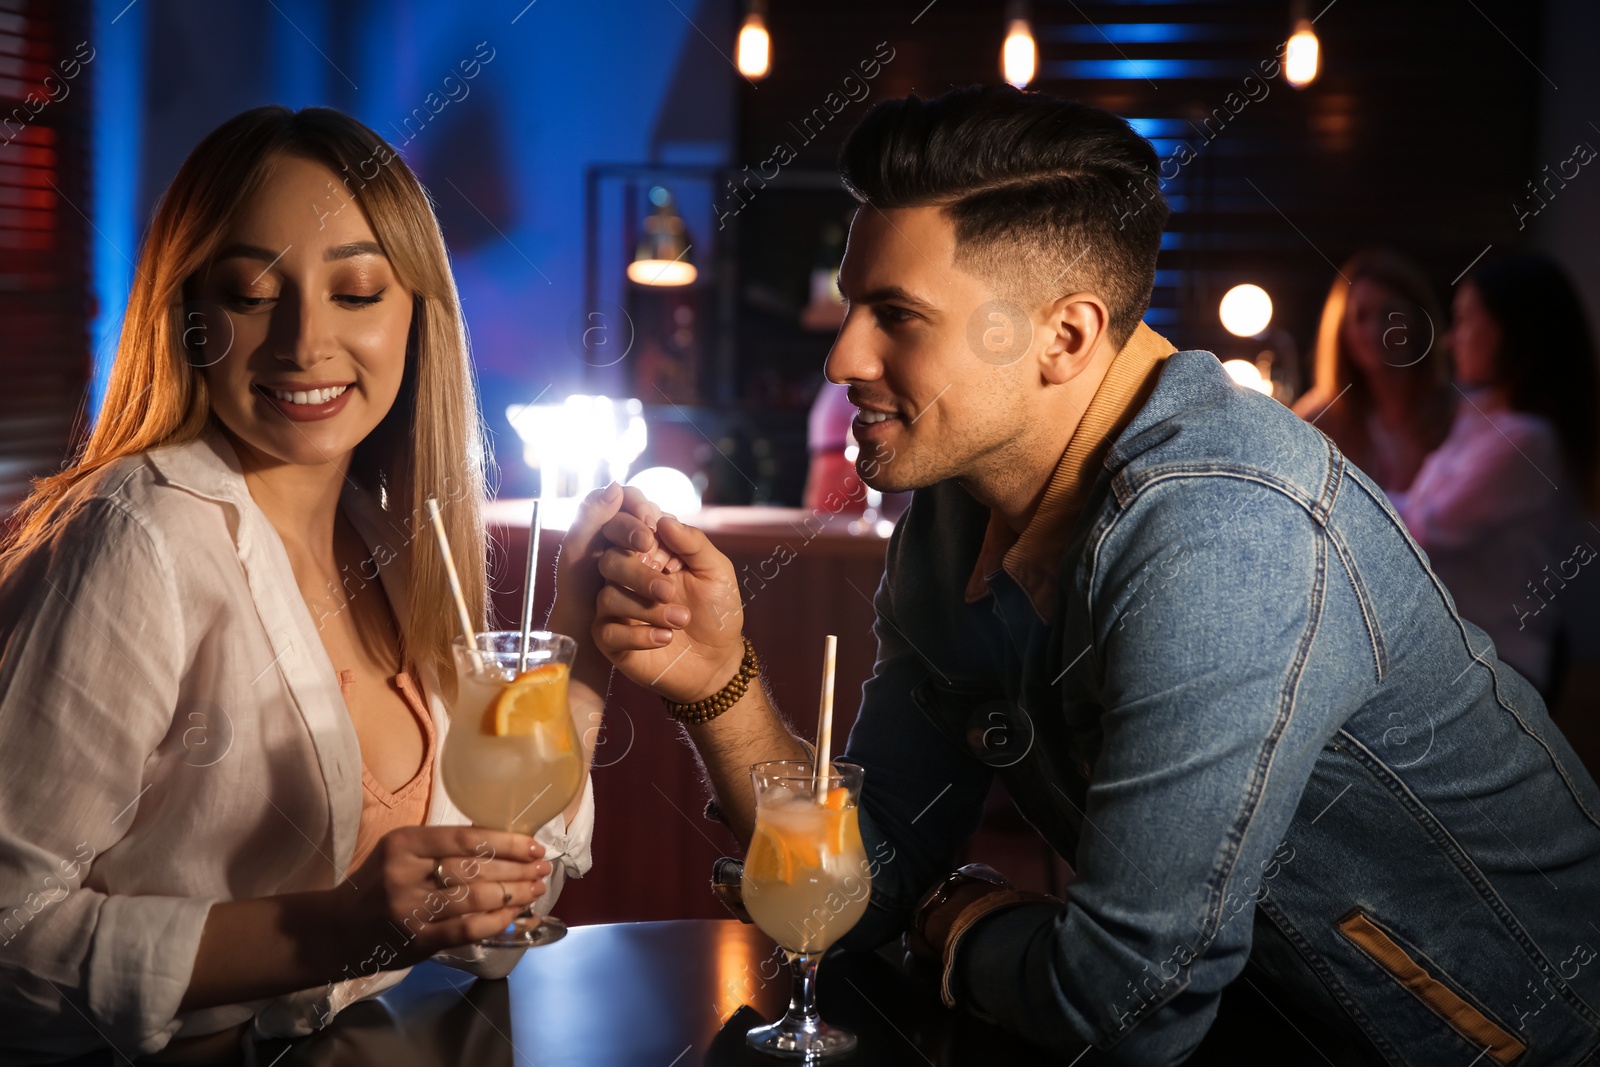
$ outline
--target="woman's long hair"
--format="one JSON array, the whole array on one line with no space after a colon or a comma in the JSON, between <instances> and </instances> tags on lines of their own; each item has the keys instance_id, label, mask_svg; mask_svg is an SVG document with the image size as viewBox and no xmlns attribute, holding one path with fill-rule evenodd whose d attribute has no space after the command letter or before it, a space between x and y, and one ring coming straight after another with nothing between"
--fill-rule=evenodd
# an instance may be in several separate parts
<instances>
[{"instance_id":1,"label":"woman's long hair","mask_svg":"<svg viewBox=\"0 0 1600 1067\"><path fill-rule=\"evenodd\" d=\"M1500 343L1495 362L1498 377L1505 386L1512 409L1541 416L1555 427L1566 465L1580 483L1580 498L1591 507L1599 496L1600 453L1596 425L1600 376L1596 366L1596 349L1580 297L1563 268L1546 254L1530 253L1488 261L1467 278L1500 330Z\"/></svg>"},{"instance_id":2,"label":"woman's long hair","mask_svg":"<svg viewBox=\"0 0 1600 1067\"><path fill-rule=\"evenodd\" d=\"M391 547L409 554L409 618L401 621L402 654L433 669L445 685L451 680L452 594L423 509L427 497L438 497L469 610L481 627L487 608L486 536L482 514L488 462L459 301L440 228L426 193L411 170L379 135L354 119L332 109L265 106L242 113L214 130L191 152L161 199L140 253L100 419L66 470L36 480L0 543L0 575L25 552L53 535L65 517L68 490L112 462L155 447L194 440L213 424L206 381L184 350L186 290L208 263L244 206L263 187L276 159L285 154L324 164L340 179L329 191L330 207L351 199L362 210L394 271L415 295L402 383L392 409L354 451L349 477L378 495L404 542Z\"/></svg>"},{"instance_id":3,"label":"woman's long hair","mask_svg":"<svg viewBox=\"0 0 1600 1067\"><path fill-rule=\"evenodd\" d=\"M1428 338L1407 338L1407 343L1426 345L1425 354L1419 357L1410 381L1420 400L1438 400L1449 387L1450 376L1444 313L1424 272L1402 254L1380 246L1360 251L1346 261L1330 289L1321 315L1314 352L1313 388L1295 403L1296 412L1307 418L1318 417L1320 426L1361 466L1372 446L1367 430L1367 418L1374 405L1373 388L1349 353L1343 329L1351 286L1361 279L1372 280L1414 307L1430 325ZM1418 417L1430 420L1424 431L1436 448L1448 432L1450 405L1442 403L1423 403L1418 406ZM1319 420L1324 410L1329 415L1326 423Z\"/></svg>"}]
</instances>

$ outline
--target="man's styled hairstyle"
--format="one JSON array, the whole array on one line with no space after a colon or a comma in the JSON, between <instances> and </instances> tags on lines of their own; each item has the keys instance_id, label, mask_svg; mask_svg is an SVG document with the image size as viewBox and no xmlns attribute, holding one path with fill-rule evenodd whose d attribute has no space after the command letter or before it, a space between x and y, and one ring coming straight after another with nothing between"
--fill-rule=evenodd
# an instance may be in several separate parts
<instances>
[{"instance_id":1,"label":"man's styled hairstyle","mask_svg":"<svg viewBox=\"0 0 1600 1067\"><path fill-rule=\"evenodd\" d=\"M840 171L846 187L863 205L882 209L940 206L955 224L957 266L995 280L1006 295L1032 308L1072 292L1093 291L1109 306L1111 339L1119 348L1135 330L1149 304L1161 234L1170 212L1159 186L1157 153L1124 120L1093 106L1002 86L966 88L925 101L914 95L878 103L852 132L840 155Z\"/></svg>"}]
</instances>

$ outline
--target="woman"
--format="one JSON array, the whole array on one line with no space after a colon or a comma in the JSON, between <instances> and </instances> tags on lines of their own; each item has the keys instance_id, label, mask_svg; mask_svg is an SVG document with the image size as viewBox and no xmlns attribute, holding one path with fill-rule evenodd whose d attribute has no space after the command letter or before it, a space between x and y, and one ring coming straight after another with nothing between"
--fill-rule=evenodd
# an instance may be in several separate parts
<instances>
[{"instance_id":1,"label":"woman","mask_svg":"<svg viewBox=\"0 0 1600 1067\"><path fill-rule=\"evenodd\" d=\"M1346 456L1388 493L1405 490L1427 456L1442 441L1449 428L1452 411L1446 360L1436 335L1444 318L1424 274L1398 253L1379 248L1361 251L1346 263L1330 289L1322 315L1315 352L1314 385L1292 408L1328 435Z\"/></svg>"},{"instance_id":2,"label":"woman","mask_svg":"<svg viewBox=\"0 0 1600 1067\"><path fill-rule=\"evenodd\" d=\"M396 982L408 965L454 947L453 962L483 976L503 976L518 958L470 945L587 868L594 801L587 781L577 801L535 836L469 829L439 785L455 614L424 500L438 498L474 623L486 618L483 439L458 301L439 228L418 180L381 137L337 111L260 107L223 124L192 152L161 201L139 260L103 414L73 465L38 484L9 527L0 566L0 1026L5 1062L42 1062L110 1045L126 1058L159 1051L173 1063L233 1054L243 1038L305 1034L346 1005ZM623 499L615 486L588 499L566 543L554 630L587 635L596 587L589 544ZM609 668L586 649L574 669L573 705L582 722L598 709Z\"/></svg>"},{"instance_id":3,"label":"woman","mask_svg":"<svg viewBox=\"0 0 1600 1067\"><path fill-rule=\"evenodd\" d=\"M1582 509L1596 502L1596 353L1578 295L1558 263L1538 254L1488 262L1460 284L1453 302L1452 354L1463 399L1447 439L1425 462L1409 492L1396 497L1397 508L1464 616L1489 634L1499 655L1550 698L1554 685L1554 657L1559 633L1573 608L1595 602L1600 581L1590 570L1600 536L1582 520Z\"/></svg>"}]
</instances>

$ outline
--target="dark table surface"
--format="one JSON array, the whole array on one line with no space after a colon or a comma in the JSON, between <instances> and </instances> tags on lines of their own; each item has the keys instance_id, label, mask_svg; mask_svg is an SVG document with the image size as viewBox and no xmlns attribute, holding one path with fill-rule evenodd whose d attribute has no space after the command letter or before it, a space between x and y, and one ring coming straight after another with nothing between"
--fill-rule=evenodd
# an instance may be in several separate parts
<instances>
[{"instance_id":1,"label":"dark table surface","mask_svg":"<svg viewBox=\"0 0 1600 1067\"><path fill-rule=\"evenodd\" d=\"M730 920L682 920L578 927L556 945L530 950L505 981L482 981L438 964L419 965L403 982L378 998L349 1007L326 1030L298 1041L260 1046L260 1067L432 1067L438 1065L485 1067L661 1067L779 1063L745 1047L744 1032L781 1015L789 993L788 971L772 942L756 928ZM821 965L819 996L823 1019L856 1032L861 1044L852 1055L827 1062L844 1065L1016 1065L1105 1062L1095 1051L1077 1060L1048 1054L939 1001L931 975L888 948L880 953L834 954ZM1346 1062L1332 1047L1301 1032L1254 985L1242 980L1228 989L1219 1021L1191 1063L1341 1065Z\"/></svg>"}]
</instances>

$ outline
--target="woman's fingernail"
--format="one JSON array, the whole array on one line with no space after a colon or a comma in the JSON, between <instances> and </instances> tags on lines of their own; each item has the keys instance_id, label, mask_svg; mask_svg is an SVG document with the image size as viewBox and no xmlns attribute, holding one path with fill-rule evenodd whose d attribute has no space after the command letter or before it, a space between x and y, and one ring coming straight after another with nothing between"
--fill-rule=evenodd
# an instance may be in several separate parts
<instances>
[{"instance_id":1,"label":"woman's fingernail","mask_svg":"<svg viewBox=\"0 0 1600 1067\"><path fill-rule=\"evenodd\" d=\"M641 551L646 550L651 546L651 539L648 533L642 530L635 530L630 536L629 540L632 547Z\"/></svg>"},{"instance_id":2,"label":"woman's fingernail","mask_svg":"<svg viewBox=\"0 0 1600 1067\"><path fill-rule=\"evenodd\" d=\"M541 880L546 878L551 874L553 869L551 864L547 861L542 861L534 866L535 880Z\"/></svg>"},{"instance_id":3,"label":"woman's fingernail","mask_svg":"<svg viewBox=\"0 0 1600 1067\"><path fill-rule=\"evenodd\" d=\"M658 579L651 582L649 588L649 592L652 597L659 601L666 601L672 594L672 588L671 584L663 579Z\"/></svg>"},{"instance_id":4,"label":"woman's fingernail","mask_svg":"<svg viewBox=\"0 0 1600 1067\"><path fill-rule=\"evenodd\" d=\"M665 618L671 625L679 627L685 626L689 620L689 611L681 605L674 605L667 608Z\"/></svg>"},{"instance_id":5,"label":"woman's fingernail","mask_svg":"<svg viewBox=\"0 0 1600 1067\"><path fill-rule=\"evenodd\" d=\"M619 483L614 480L605 488L601 498L609 501L613 499L621 493L621 487Z\"/></svg>"},{"instance_id":6,"label":"woman's fingernail","mask_svg":"<svg viewBox=\"0 0 1600 1067\"><path fill-rule=\"evenodd\" d=\"M652 631L652 638L656 643L661 644L669 643L672 639L672 632L664 628L654 628Z\"/></svg>"},{"instance_id":7,"label":"woman's fingernail","mask_svg":"<svg viewBox=\"0 0 1600 1067\"><path fill-rule=\"evenodd\" d=\"M646 566L655 571L661 571L661 564L646 554L641 557Z\"/></svg>"},{"instance_id":8,"label":"woman's fingernail","mask_svg":"<svg viewBox=\"0 0 1600 1067\"><path fill-rule=\"evenodd\" d=\"M529 847L529 855L534 859L538 859L542 857L543 853L543 846L536 840L530 840Z\"/></svg>"}]
</instances>

